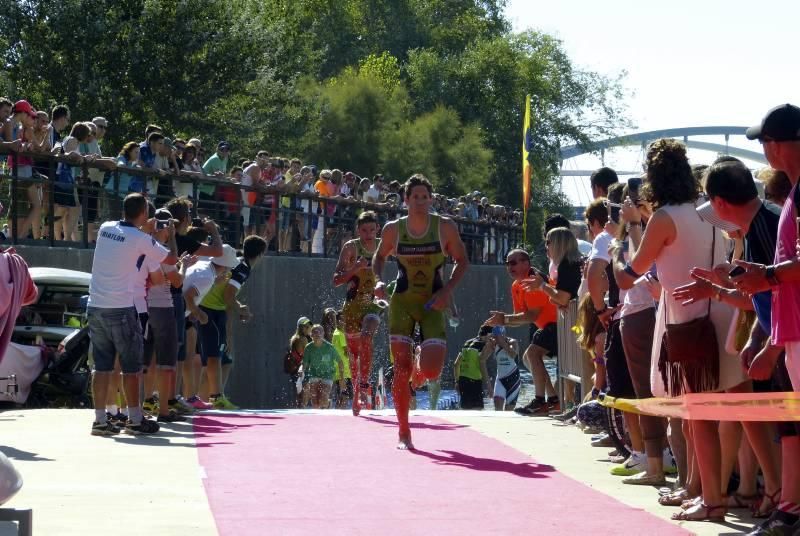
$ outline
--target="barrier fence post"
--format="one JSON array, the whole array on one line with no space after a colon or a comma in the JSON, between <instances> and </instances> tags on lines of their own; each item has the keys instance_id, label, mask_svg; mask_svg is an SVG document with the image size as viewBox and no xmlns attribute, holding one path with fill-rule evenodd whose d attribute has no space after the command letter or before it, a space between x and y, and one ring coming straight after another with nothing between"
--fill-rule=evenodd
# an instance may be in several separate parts
<instances>
[{"instance_id":1,"label":"barrier fence post","mask_svg":"<svg viewBox=\"0 0 800 536\"><path fill-rule=\"evenodd\" d=\"M50 247L53 247L55 243L55 217L54 192L55 174L57 162L51 158L48 162L48 182L46 185L46 190L48 207L46 214L46 222Z\"/></svg>"},{"instance_id":2,"label":"barrier fence post","mask_svg":"<svg viewBox=\"0 0 800 536\"><path fill-rule=\"evenodd\" d=\"M18 166L17 162L18 158L18 153L13 161L13 165L11 171L11 188L10 203L11 205L10 210L11 234L12 244L18 244L18 204L17 200L18 178Z\"/></svg>"},{"instance_id":3,"label":"barrier fence post","mask_svg":"<svg viewBox=\"0 0 800 536\"><path fill-rule=\"evenodd\" d=\"M83 189L83 194L80 196L81 200L81 213L83 222L81 236L82 248L86 249L88 246L88 230L89 226L88 215L88 195L89 193L88 188L89 184L88 173L88 168L85 162L81 166L81 175L80 180L81 184L78 186L79 190Z\"/></svg>"}]
</instances>

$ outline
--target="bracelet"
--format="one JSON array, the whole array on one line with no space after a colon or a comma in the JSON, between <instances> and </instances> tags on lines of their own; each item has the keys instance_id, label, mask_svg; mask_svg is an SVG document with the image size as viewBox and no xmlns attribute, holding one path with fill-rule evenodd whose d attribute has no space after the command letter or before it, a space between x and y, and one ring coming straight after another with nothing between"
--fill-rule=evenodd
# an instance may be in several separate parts
<instances>
[{"instance_id":1,"label":"bracelet","mask_svg":"<svg viewBox=\"0 0 800 536\"><path fill-rule=\"evenodd\" d=\"M641 222L630 222L632 223L627 223L626 225L628 232L633 227L637 227L641 228L642 226Z\"/></svg>"},{"instance_id":2,"label":"bracelet","mask_svg":"<svg viewBox=\"0 0 800 536\"><path fill-rule=\"evenodd\" d=\"M642 275L634 271L633 269L630 264L631 263L626 263L626 264L623 270L625 273L633 277L638 279Z\"/></svg>"}]
</instances>

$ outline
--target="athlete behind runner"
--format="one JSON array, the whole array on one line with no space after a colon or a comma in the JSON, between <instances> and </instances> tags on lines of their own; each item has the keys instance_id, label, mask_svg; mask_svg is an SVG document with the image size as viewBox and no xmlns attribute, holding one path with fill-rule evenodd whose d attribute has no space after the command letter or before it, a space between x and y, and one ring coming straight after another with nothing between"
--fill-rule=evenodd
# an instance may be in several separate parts
<instances>
[{"instance_id":1,"label":"athlete behind runner","mask_svg":"<svg viewBox=\"0 0 800 536\"><path fill-rule=\"evenodd\" d=\"M375 293L378 298L385 299L384 283L380 279L388 256L395 255L398 265L397 284L389 304L389 328L395 375L392 390L399 428L399 449L413 449L409 424L409 391L406 386L411 376L413 386L417 387L424 381L439 378L446 358L445 319L444 310L451 304L452 293L468 269L466 250L454 222L448 218L430 213L432 202L432 185L422 174L415 174L405 183L404 191L409 215L385 224L373 261L373 270L377 278ZM413 332L418 325L422 340L419 360L413 360ZM455 264L449 281L445 284L443 274L445 261L449 255Z\"/></svg>"},{"instance_id":2,"label":"athlete behind runner","mask_svg":"<svg viewBox=\"0 0 800 536\"><path fill-rule=\"evenodd\" d=\"M376 214L371 211L365 211L357 217L356 226L357 238L349 241L343 246L333 279L334 286L347 285L347 291L342 313L347 343L350 354L349 362L354 390L352 409L353 415L358 416L363 402L369 406L370 375L372 359L373 339L380 323L379 313L383 310L374 302L374 294L376 279L371 267L372 259L377 247L377 233L378 227Z\"/></svg>"}]
</instances>

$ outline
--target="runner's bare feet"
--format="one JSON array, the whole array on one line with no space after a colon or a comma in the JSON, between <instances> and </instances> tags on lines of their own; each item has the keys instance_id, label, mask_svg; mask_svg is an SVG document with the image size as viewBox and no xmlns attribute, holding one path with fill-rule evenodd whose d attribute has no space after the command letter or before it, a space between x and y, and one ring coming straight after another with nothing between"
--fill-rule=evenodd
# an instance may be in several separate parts
<instances>
[{"instance_id":1,"label":"runner's bare feet","mask_svg":"<svg viewBox=\"0 0 800 536\"><path fill-rule=\"evenodd\" d=\"M399 435L399 441L397 447L398 450L415 450L411 440L411 436L410 431L404 433L402 431Z\"/></svg>"}]
</instances>

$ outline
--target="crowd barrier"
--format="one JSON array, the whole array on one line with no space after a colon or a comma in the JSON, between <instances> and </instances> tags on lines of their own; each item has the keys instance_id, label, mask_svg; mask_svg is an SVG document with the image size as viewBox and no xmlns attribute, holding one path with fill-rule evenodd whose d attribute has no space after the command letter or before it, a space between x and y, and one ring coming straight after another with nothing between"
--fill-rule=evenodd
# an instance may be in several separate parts
<instances>
[{"instance_id":1,"label":"crowd barrier","mask_svg":"<svg viewBox=\"0 0 800 536\"><path fill-rule=\"evenodd\" d=\"M571 300L567 307L559 310L557 324L558 342L557 375L558 383L557 390L561 400L579 402L591 391L593 368L590 358L587 353L578 346L576 334L573 329L576 323L578 305L576 300Z\"/></svg>"},{"instance_id":2,"label":"crowd barrier","mask_svg":"<svg viewBox=\"0 0 800 536\"><path fill-rule=\"evenodd\" d=\"M67 157L41 153L20 152L15 154L35 159L32 177L20 177L18 166L5 164L9 149L0 149L0 178L10 186L2 189L2 199L9 227L8 240L14 244L58 246L90 248L100 222L121 217L121 201L129 191L120 191L121 179L138 178L139 182L149 185L147 194L158 208L177 194L193 199L193 217L210 217L219 224L225 241L238 247L249 232L271 237L283 236L273 248L280 254L336 257L343 243L353 236L355 219L362 210L376 211L381 224L403 215L404 209L385 203L369 203L346 197L322 197L308 193L294 193L271 187L248 187L233 182L227 178L186 171L176 175L137 168L115 167L107 162L78 162ZM522 243L521 226L451 217L458 227L472 264L502 264L507 252ZM69 236L65 236L60 226L64 216L55 214L57 183L59 163L67 164L73 169L75 210L78 222ZM41 201L43 239L33 240L18 233L36 197ZM249 224L242 219L249 212ZM58 194L63 202L63 188Z\"/></svg>"}]
</instances>

